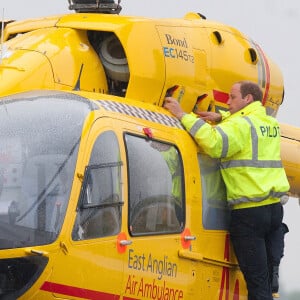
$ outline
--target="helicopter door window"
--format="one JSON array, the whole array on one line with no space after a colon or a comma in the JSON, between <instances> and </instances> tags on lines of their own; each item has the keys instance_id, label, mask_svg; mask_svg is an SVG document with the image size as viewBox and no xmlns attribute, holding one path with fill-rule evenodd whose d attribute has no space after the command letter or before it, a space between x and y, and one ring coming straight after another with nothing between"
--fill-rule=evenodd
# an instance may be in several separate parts
<instances>
[{"instance_id":1,"label":"helicopter door window","mask_svg":"<svg viewBox=\"0 0 300 300\"><path fill-rule=\"evenodd\" d=\"M120 232L121 222L121 208L123 204L122 200L121 185L121 173L122 163L120 157L119 147L116 135L112 131L108 131L101 134L96 141L94 145L89 163L86 168L78 208L78 212L72 236L74 240L92 239L107 236L115 235Z\"/></svg>"},{"instance_id":2,"label":"helicopter door window","mask_svg":"<svg viewBox=\"0 0 300 300\"><path fill-rule=\"evenodd\" d=\"M227 205L225 184L224 184L220 170L220 163L219 159L212 158L206 155L198 153L198 162L200 169L201 174L202 194L202 212L203 226L205 229L218 230L227 230L229 226L230 211Z\"/></svg>"},{"instance_id":3,"label":"helicopter door window","mask_svg":"<svg viewBox=\"0 0 300 300\"><path fill-rule=\"evenodd\" d=\"M184 224L184 208L183 173L182 162L180 154L175 146L160 141L150 140L127 134L125 136L127 152L129 177L129 205L130 209L129 218L129 230L132 235L161 234L181 232Z\"/></svg>"}]
</instances>

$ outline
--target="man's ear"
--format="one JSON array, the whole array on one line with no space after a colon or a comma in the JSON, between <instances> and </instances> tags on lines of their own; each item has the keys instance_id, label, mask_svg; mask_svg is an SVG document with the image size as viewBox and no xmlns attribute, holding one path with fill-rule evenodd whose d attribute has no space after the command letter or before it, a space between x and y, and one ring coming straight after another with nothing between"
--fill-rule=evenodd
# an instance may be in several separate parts
<instances>
[{"instance_id":1,"label":"man's ear","mask_svg":"<svg viewBox=\"0 0 300 300\"><path fill-rule=\"evenodd\" d=\"M247 94L245 98L247 104L249 104L254 101L253 95L251 94Z\"/></svg>"}]
</instances>

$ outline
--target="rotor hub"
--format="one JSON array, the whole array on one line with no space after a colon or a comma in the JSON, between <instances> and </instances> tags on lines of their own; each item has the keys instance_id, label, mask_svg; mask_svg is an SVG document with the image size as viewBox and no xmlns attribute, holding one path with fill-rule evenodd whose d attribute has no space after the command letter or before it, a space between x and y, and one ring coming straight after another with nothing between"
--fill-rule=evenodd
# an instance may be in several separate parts
<instances>
[{"instance_id":1,"label":"rotor hub","mask_svg":"<svg viewBox=\"0 0 300 300\"><path fill-rule=\"evenodd\" d=\"M79 13L100 13L117 14L121 11L122 7L120 5L121 0L118 0L118 1L117 5L114 0L68 0L69 4L69 8L70 10L74 10Z\"/></svg>"}]
</instances>

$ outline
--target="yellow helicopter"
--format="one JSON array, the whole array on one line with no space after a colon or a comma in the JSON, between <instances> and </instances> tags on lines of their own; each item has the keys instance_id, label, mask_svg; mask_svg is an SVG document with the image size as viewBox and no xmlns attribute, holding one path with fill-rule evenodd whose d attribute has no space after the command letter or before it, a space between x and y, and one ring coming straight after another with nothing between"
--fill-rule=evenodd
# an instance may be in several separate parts
<instances>
[{"instance_id":1,"label":"yellow helicopter","mask_svg":"<svg viewBox=\"0 0 300 300\"><path fill-rule=\"evenodd\" d=\"M226 204L224 183L220 174L218 160L208 158L196 145L177 120L162 107L165 96L170 93L179 100L187 112L195 109L216 111L226 109L229 90L233 82L246 78L259 83L264 92L263 102L268 113L275 118L284 96L283 78L279 68L254 41L234 28L210 21L199 13L189 12L181 19L155 19L120 15L121 5L113 1L69 0L69 7L74 13L21 21L7 21L1 34L0 91L0 134L1 138L0 161L0 299L115 299L131 300L138 299L174 300L216 299L245 300L247 296L246 286L230 244L228 229L229 211ZM300 129L281 123L282 158L291 186L291 196L300 198Z\"/></svg>"}]
</instances>

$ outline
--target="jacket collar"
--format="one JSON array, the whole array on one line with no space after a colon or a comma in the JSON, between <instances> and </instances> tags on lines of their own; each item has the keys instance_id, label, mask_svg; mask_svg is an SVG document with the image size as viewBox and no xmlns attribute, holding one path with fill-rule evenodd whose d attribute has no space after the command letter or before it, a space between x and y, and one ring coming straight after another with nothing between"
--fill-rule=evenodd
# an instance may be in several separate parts
<instances>
[{"instance_id":1,"label":"jacket collar","mask_svg":"<svg viewBox=\"0 0 300 300\"><path fill-rule=\"evenodd\" d=\"M262 105L263 104L259 101L253 101L242 109L232 115L233 116L235 117L240 116L242 117L250 114L255 111L259 111L264 108Z\"/></svg>"}]
</instances>

